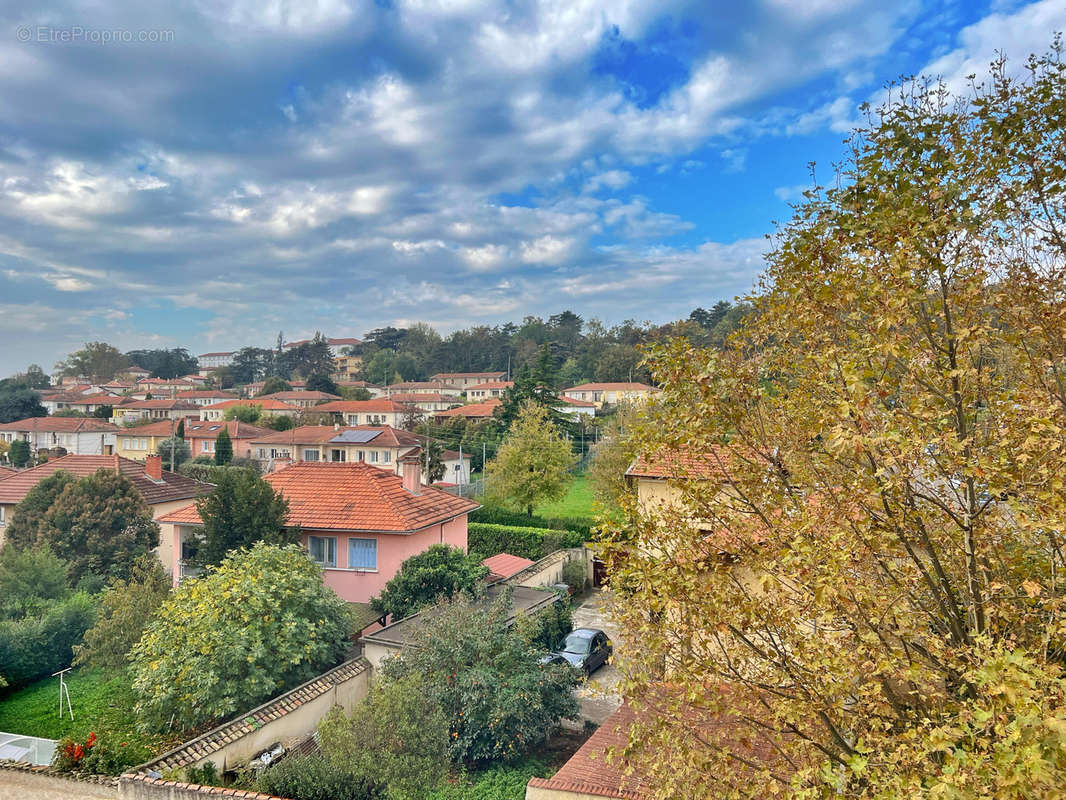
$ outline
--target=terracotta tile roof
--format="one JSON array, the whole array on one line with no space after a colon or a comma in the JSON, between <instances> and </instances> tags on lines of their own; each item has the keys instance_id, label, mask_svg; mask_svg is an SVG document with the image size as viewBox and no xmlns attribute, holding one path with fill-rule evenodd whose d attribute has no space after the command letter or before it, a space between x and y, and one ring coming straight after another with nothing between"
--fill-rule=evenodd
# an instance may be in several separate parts
<instances>
[{"instance_id":1,"label":"terracotta tile roof","mask_svg":"<svg viewBox=\"0 0 1066 800\"><path fill-rule=\"evenodd\" d=\"M62 400L71 405L88 405L105 404L112 405L119 401L124 400L124 398L106 393L97 393L90 395L78 395L76 399Z\"/></svg>"},{"instance_id":2,"label":"terracotta tile roof","mask_svg":"<svg viewBox=\"0 0 1066 800\"><path fill-rule=\"evenodd\" d=\"M435 416L440 417L455 417L478 418L485 418L493 416L495 409L501 406L501 401L497 398L490 398L484 402L467 405L452 409L436 413Z\"/></svg>"},{"instance_id":3,"label":"terracotta tile roof","mask_svg":"<svg viewBox=\"0 0 1066 800\"><path fill-rule=\"evenodd\" d=\"M626 470L626 476L663 479L707 479L722 476L722 467L727 461L728 453L724 449L703 453L698 453L682 450L666 450L640 457Z\"/></svg>"},{"instance_id":4,"label":"terracotta tile roof","mask_svg":"<svg viewBox=\"0 0 1066 800\"><path fill-rule=\"evenodd\" d=\"M22 471L0 482L0 504L16 504L41 480L59 470L67 471L79 478L93 474L101 469L120 470L138 489L148 504L152 505L197 497L210 492L214 486L166 470L162 470L162 481L157 483L146 476L143 463L113 455L77 455L71 454L47 462L32 469Z\"/></svg>"},{"instance_id":5,"label":"terracotta tile roof","mask_svg":"<svg viewBox=\"0 0 1066 800\"><path fill-rule=\"evenodd\" d=\"M656 392L660 390L649 385L638 382L605 382L603 383L587 383L561 390L564 392L581 391L649 391Z\"/></svg>"},{"instance_id":6,"label":"terracotta tile roof","mask_svg":"<svg viewBox=\"0 0 1066 800\"><path fill-rule=\"evenodd\" d=\"M148 423L127 428L120 428L119 433L120 436L144 437L168 437L176 433L179 422L177 419L168 419Z\"/></svg>"},{"instance_id":7,"label":"terracotta tile roof","mask_svg":"<svg viewBox=\"0 0 1066 800\"><path fill-rule=\"evenodd\" d=\"M368 446L385 446L389 447L418 446L420 442L416 436L408 432L388 426L301 426L288 431L276 432L268 430L262 435L254 439L254 444L295 444L299 445L328 443L348 431L380 431L379 435L367 443Z\"/></svg>"},{"instance_id":8,"label":"terracotta tile roof","mask_svg":"<svg viewBox=\"0 0 1066 800\"><path fill-rule=\"evenodd\" d=\"M122 409L156 409L179 410L199 410L201 407L186 400L175 398L155 398L151 399L141 400L122 404Z\"/></svg>"},{"instance_id":9,"label":"terracotta tile roof","mask_svg":"<svg viewBox=\"0 0 1066 800\"><path fill-rule=\"evenodd\" d=\"M504 377L507 373L503 371L495 372L444 372L435 374L431 376L431 380L445 380L449 378L472 378L483 377L487 380L498 380Z\"/></svg>"},{"instance_id":10,"label":"terracotta tile roof","mask_svg":"<svg viewBox=\"0 0 1066 800\"><path fill-rule=\"evenodd\" d=\"M443 450L441 454L442 460L458 460L460 453L454 450ZM462 457L464 461L472 458L472 455L469 451L462 454Z\"/></svg>"},{"instance_id":11,"label":"terracotta tile roof","mask_svg":"<svg viewBox=\"0 0 1066 800\"><path fill-rule=\"evenodd\" d=\"M506 553L501 553L482 560L482 564L489 568L491 575L500 580L507 578L536 563L532 560Z\"/></svg>"},{"instance_id":12,"label":"terracotta tile roof","mask_svg":"<svg viewBox=\"0 0 1066 800\"><path fill-rule=\"evenodd\" d=\"M337 400L342 399L339 395L315 390L294 390L277 392L255 398L256 400L268 398L284 401L303 400Z\"/></svg>"},{"instance_id":13,"label":"terracotta tile roof","mask_svg":"<svg viewBox=\"0 0 1066 800\"><path fill-rule=\"evenodd\" d=\"M238 395L234 393L217 390L185 390L177 393L176 397L180 399L197 399L216 398L220 400L234 399L238 399Z\"/></svg>"},{"instance_id":14,"label":"terracotta tile roof","mask_svg":"<svg viewBox=\"0 0 1066 800\"><path fill-rule=\"evenodd\" d=\"M274 399L266 397L259 397L255 398L226 400L222 402L203 407L204 410L223 410L231 407L245 405L243 406L258 405L263 411L268 411L279 410L297 412L302 411L299 407Z\"/></svg>"},{"instance_id":15,"label":"terracotta tile roof","mask_svg":"<svg viewBox=\"0 0 1066 800\"><path fill-rule=\"evenodd\" d=\"M533 778L528 782L529 787L583 795L638 800L646 796L641 790L640 780L631 776L625 776L619 767L607 762L606 755L609 748L622 749L628 742L629 730L635 720L635 715L628 705L624 705L607 719L553 777L547 779Z\"/></svg>"},{"instance_id":16,"label":"terracotta tile roof","mask_svg":"<svg viewBox=\"0 0 1066 800\"><path fill-rule=\"evenodd\" d=\"M0 466L0 481L12 475L17 474L17 470L5 467Z\"/></svg>"},{"instance_id":17,"label":"terracotta tile roof","mask_svg":"<svg viewBox=\"0 0 1066 800\"><path fill-rule=\"evenodd\" d=\"M389 399L378 398L364 401L336 400L315 407L315 411L343 413L378 413L382 412L395 413L405 413L409 411L409 407Z\"/></svg>"},{"instance_id":18,"label":"terracotta tile roof","mask_svg":"<svg viewBox=\"0 0 1066 800\"><path fill-rule=\"evenodd\" d=\"M514 381L489 381L467 387L467 391L480 390L503 389L514 387Z\"/></svg>"},{"instance_id":19,"label":"terracotta tile roof","mask_svg":"<svg viewBox=\"0 0 1066 800\"><path fill-rule=\"evenodd\" d=\"M37 431L46 432L79 433L106 432L117 432L119 428L106 420L94 418L72 417L33 417L11 422L0 424L0 431L31 432Z\"/></svg>"},{"instance_id":20,"label":"terracotta tile roof","mask_svg":"<svg viewBox=\"0 0 1066 800\"><path fill-rule=\"evenodd\" d=\"M418 496L405 491L401 476L363 463L300 462L264 476L265 480L289 501L290 510L287 524L305 529L403 533L413 532L469 512L479 507L478 503L423 485ZM200 520L193 504L165 515L160 521L198 525Z\"/></svg>"},{"instance_id":21,"label":"terracotta tile roof","mask_svg":"<svg viewBox=\"0 0 1066 800\"><path fill-rule=\"evenodd\" d=\"M185 421L185 439L216 439L221 429L221 426L225 426L229 435L232 440L243 439L252 439L274 432L270 429L235 420L225 421Z\"/></svg>"},{"instance_id":22,"label":"terracotta tile roof","mask_svg":"<svg viewBox=\"0 0 1066 800\"><path fill-rule=\"evenodd\" d=\"M364 380L357 380L355 381L337 381L336 384L340 387L357 388L380 389L384 387Z\"/></svg>"},{"instance_id":23,"label":"terracotta tile roof","mask_svg":"<svg viewBox=\"0 0 1066 800\"><path fill-rule=\"evenodd\" d=\"M182 379L142 378L137 381L137 385L163 385L168 386L175 385L192 385L192 382Z\"/></svg>"},{"instance_id":24,"label":"terracotta tile roof","mask_svg":"<svg viewBox=\"0 0 1066 800\"><path fill-rule=\"evenodd\" d=\"M235 351L231 351L227 352L220 351L218 352L211 352L207 353L199 354L198 358L210 357L215 356L226 356L233 355Z\"/></svg>"},{"instance_id":25,"label":"terracotta tile roof","mask_svg":"<svg viewBox=\"0 0 1066 800\"><path fill-rule=\"evenodd\" d=\"M416 389L429 390L447 390L457 393L459 390L454 385L441 381L407 381L393 384L387 387L390 390L412 390Z\"/></svg>"},{"instance_id":26,"label":"terracotta tile roof","mask_svg":"<svg viewBox=\"0 0 1066 800\"><path fill-rule=\"evenodd\" d=\"M456 403L458 395L450 395L446 396L438 393L425 393L421 392L413 393L406 393L398 392L396 393L390 393L389 398L395 402L411 404L424 403Z\"/></svg>"}]
</instances>

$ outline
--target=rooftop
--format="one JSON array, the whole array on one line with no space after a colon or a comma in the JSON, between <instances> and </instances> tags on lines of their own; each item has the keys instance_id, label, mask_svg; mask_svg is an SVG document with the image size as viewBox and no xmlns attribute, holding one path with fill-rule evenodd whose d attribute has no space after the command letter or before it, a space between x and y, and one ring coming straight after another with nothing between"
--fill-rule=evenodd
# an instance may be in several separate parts
<instances>
[{"instance_id":1,"label":"rooftop","mask_svg":"<svg viewBox=\"0 0 1066 800\"><path fill-rule=\"evenodd\" d=\"M482 564L490 569L489 580L503 580L512 576L535 563L533 560L505 553L501 553L482 560Z\"/></svg>"},{"instance_id":2,"label":"rooftop","mask_svg":"<svg viewBox=\"0 0 1066 800\"><path fill-rule=\"evenodd\" d=\"M729 457L725 449L700 453L685 450L673 449L640 456L633 463L626 471L626 476L661 479L709 479L723 475L723 467Z\"/></svg>"},{"instance_id":3,"label":"rooftop","mask_svg":"<svg viewBox=\"0 0 1066 800\"><path fill-rule=\"evenodd\" d=\"M341 399L340 395L314 390L291 390L277 392L262 396L255 399L260 399L269 398L283 401L304 400L328 400Z\"/></svg>"},{"instance_id":4,"label":"rooftop","mask_svg":"<svg viewBox=\"0 0 1066 800\"><path fill-rule=\"evenodd\" d=\"M391 413L405 413L411 410L409 406L384 398L378 398L364 401L340 400L331 401L315 407L315 411L345 413L355 413L359 412L368 413L382 412Z\"/></svg>"},{"instance_id":5,"label":"rooftop","mask_svg":"<svg viewBox=\"0 0 1066 800\"><path fill-rule=\"evenodd\" d=\"M479 507L478 503L423 485L418 496L405 490L400 476L362 462L300 462L264 476L265 480L288 500L290 509L287 524L307 529L400 533L410 533L470 512ZM183 524L200 524L200 519L194 504L165 515L161 521Z\"/></svg>"},{"instance_id":6,"label":"rooftop","mask_svg":"<svg viewBox=\"0 0 1066 800\"><path fill-rule=\"evenodd\" d=\"M492 398L484 402L466 405L440 412L435 415L439 417L456 417L458 416L470 418L491 417L496 409L502 405L498 398Z\"/></svg>"},{"instance_id":7,"label":"rooftop","mask_svg":"<svg viewBox=\"0 0 1066 800\"><path fill-rule=\"evenodd\" d=\"M364 439L366 443L371 443L377 446L419 446L419 441L416 436L408 432L388 426L326 426L302 426L283 432L266 431L264 435L254 439L255 444L320 444L333 442L342 443L359 443L353 441L345 442L345 434L351 432L375 433L373 437Z\"/></svg>"},{"instance_id":8,"label":"rooftop","mask_svg":"<svg viewBox=\"0 0 1066 800\"><path fill-rule=\"evenodd\" d=\"M270 429L235 420L225 421L213 421L185 420L185 439L191 439L216 438L221 430L221 426L225 427L231 439L252 439L262 435L274 432Z\"/></svg>"},{"instance_id":9,"label":"rooftop","mask_svg":"<svg viewBox=\"0 0 1066 800\"><path fill-rule=\"evenodd\" d=\"M659 391L657 388L640 382L603 382L599 383L587 383L572 387L561 390L564 392L581 391L650 391L655 392Z\"/></svg>"},{"instance_id":10,"label":"rooftop","mask_svg":"<svg viewBox=\"0 0 1066 800\"><path fill-rule=\"evenodd\" d=\"M143 463L113 455L79 455L71 454L47 462L32 469L21 471L0 481L0 504L17 504L41 480L60 470L66 471L79 478L94 474L101 469L118 470L131 481L150 505L195 498L208 493L214 488L212 484L202 482L163 469L161 482L157 482L147 477Z\"/></svg>"},{"instance_id":11,"label":"rooftop","mask_svg":"<svg viewBox=\"0 0 1066 800\"><path fill-rule=\"evenodd\" d=\"M231 407L240 406L250 406L255 405L266 411L282 410L283 411L298 412L302 409L298 407L273 398L264 396L244 399L235 399L227 400L207 406L203 406L203 410L224 410Z\"/></svg>"},{"instance_id":12,"label":"rooftop","mask_svg":"<svg viewBox=\"0 0 1066 800\"><path fill-rule=\"evenodd\" d=\"M31 417L16 421L0 424L0 431L31 432L91 433L100 432L117 432L119 428L106 420L94 418L72 417Z\"/></svg>"}]
</instances>

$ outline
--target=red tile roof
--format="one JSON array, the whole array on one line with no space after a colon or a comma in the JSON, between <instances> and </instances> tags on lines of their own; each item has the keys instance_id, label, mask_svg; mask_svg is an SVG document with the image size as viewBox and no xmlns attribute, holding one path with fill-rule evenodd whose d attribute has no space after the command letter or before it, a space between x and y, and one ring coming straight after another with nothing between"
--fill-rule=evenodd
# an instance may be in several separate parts
<instances>
[{"instance_id":1,"label":"red tile roof","mask_svg":"<svg viewBox=\"0 0 1066 800\"><path fill-rule=\"evenodd\" d=\"M121 402L126 398L106 393L97 393L90 395L78 395L76 399L61 400L70 405L93 405L102 404L113 405Z\"/></svg>"},{"instance_id":2,"label":"red tile roof","mask_svg":"<svg viewBox=\"0 0 1066 800\"><path fill-rule=\"evenodd\" d=\"M17 473L17 471L13 469L5 467L0 466L0 481L8 477Z\"/></svg>"},{"instance_id":3,"label":"red tile roof","mask_svg":"<svg viewBox=\"0 0 1066 800\"><path fill-rule=\"evenodd\" d=\"M504 371L496 372L447 372L437 373L431 376L431 380L444 380L450 378L470 378L483 377L490 380L497 380L508 374Z\"/></svg>"},{"instance_id":4,"label":"red tile roof","mask_svg":"<svg viewBox=\"0 0 1066 800\"><path fill-rule=\"evenodd\" d=\"M204 410L223 410L231 407L256 405L265 411L270 411L279 410L297 412L302 411L299 407L274 399L267 397L259 397L244 399L241 398L229 400L203 407Z\"/></svg>"},{"instance_id":5,"label":"red tile roof","mask_svg":"<svg viewBox=\"0 0 1066 800\"><path fill-rule=\"evenodd\" d=\"M254 439L254 444L318 444L327 443L347 431L380 431L379 435L364 444L371 446L399 447L404 446L418 446L420 442L416 436L408 432L388 426L334 426L330 425L318 426L309 425L297 427L288 431L277 432L268 430L261 436Z\"/></svg>"},{"instance_id":6,"label":"red tile roof","mask_svg":"<svg viewBox=\"0 0 1066 800\"><path fill-rule=\"evenodd\" d=\"M152 398L154 399L141 400L122 404L122 409L156 409L179 410L199 410L200 406L185 400L174 398Z\"/></svg>"},{"instance_id":7,"label":"red tile roof","mask_svg":"<svg viewBox=\"0 0 1066 800\"><path fill-rule=\"evenodd\" d=\"M238 394L217 390L185 390L177 393L176 397L180 399L197 399L216 398L220 400L235 399L239 398Z\"/></svg>"},{"instance_id":8,"label":"red tile roof","mask_svg":"<svg viewBox=\"0 0 1066 800\"><path fill-rule=\"evenodd\" d=\"M409 533L466 514L480 506L475 502L423 485L418 496L405 491L401 476L363 463L300 462L264 476L265 480L289 501L288 525L305 529L397 533ZM160 517L161 521L183 524L199 524L200 520L194 504Z\"/></svg>"},{"instance_id":9,"label":"red tile roof","mask_svg":"<svg viewBox=\"0 0 1066 800\"><path fill-rule=\"evenodd\" d=\"M122 428L118 431L120 436L146 437L168 437L175 434L179 423L178 419L167 419L127 428Z\"/></svg>"},{"instance_id":10,"label":"red tile roof","mask_svg":"<svg viewBox=\"0 0 1066 800\"><path fill-rule=\"evenodd\" d=\"M651 391L655 392L659 390L649 385L638 382L606 382L602 383L587 383L572 387L561 390L564 392L581 391Z\"/></svg>"},{"instance_id":11,"label":"red tile roof","mask_svg":"<svg viewBox=\"0 0 1066 800\"><path fill-rule=\"evenodd\" d=\"M166 470L162 470L162 482L156 483L145 475L145 464L113 455L77 455L71 454L47 462L32 469L21 471L0 481L0 504L16 504L41 480L59 470L67 471L79 478L93 474L101 469L120 470L138 489L148 504L152 505L197 497L208 493L214 488L212 484L205 483Z\"/></svg>"},{"instance_id":12,"label":"red tile roof","mask_svg":"<svg viewBox=\"0 0 1066 800\"><path fill-rule=\"evenodd\" d=\"M606 756L610 748L620 750L628 744L629 730L636 717L628 705L624 705L607 719L553 777L547 779L531 778L528 787L592 796L636 800L647 796L641 789L640 780L631 776L625 776L620 767L608 762Z\"/></svg>"},{"instance_id":13,"label":"red tile roof","mask_svg":"<svg viewBox=\"0 0 1066 800\"><path fill-rule=\"evenodd\" d=\"M413 390L417 389L430 390L448 390L457 394L459 390L454 385L441 381L406 381L393 384L387 387L390 390Z\"/></svg>"},{"instance_id":14,"label":"red tile roof","mask_svg":"<svg viewBox=\"0 0 1066 800\"><path fill-rule=\"evenodd\" d=\"M535 561L506 553L501 553L482 560L482 564L488 567L492 576L500 580L508 578L535 563Z\"/></svg>"},{"instance_id":15,"label":"red tile roof","mask_svg":"<svg viewBox=\"0 0 1066 800\"><path fill-rule=\"evenodd\" d=\"M577 407L595 407L595 403L587 401L577 400L560 394L560 400L565 404Z\"/></svg>"},{"instance_id":16,"label":"red tile roof","mask_svg":"<svg viewBox=\"0 0 1066 800\"><path fill-rule=\"evenodd\" d=\"M626 471L626 476L662 479L709 479L722 476L723 465L727 463L728 453L723 449L704 453L698 453L682 450L666 450L638 458Z\"/></svg>"},{"instance_id":17,"label":"red tile roof","mask_svg":"<svg viewBox=\"0 0 1066 800\"><path fill-rule=\"evenodd\" d=\"M207 353L199 354L198 358L210 357L215 356L224 356L233 355L235 351L221 351L217 352L211 352Z\"/></svg>"},{"instance_id":18,"label":"red tile roof","mask_svg":"<svg viewBox=\"0 0 1066 800\"><path fill-rule=\"evenodd\" d=\"M440 417L455 417L478 418L485 418L493 416L495 409L501 406L501 401L497 398L491 398L484 402L467 405L436 413L435 416Z\"/></svg>"},{"instance_id":19,"label":"red tile roof","mask_svg":"<svg viewBox=\"0 0 1066 800\"><path fill-rule=\"evenodd\" d=\"M342 413L376 413L380 412L395 413L405 413L410 410L409 406L401 404L389 399L379 398L363 401L338 400L329 402L315 407L315 411Z\"/></svg>"},{"instance_id":20,"label":"red tile roof","mask_svg":"<svg viewBox=\"0 0 1066 800\"><path fill-rule=\"evenodd\" d=\"M79 433L110 432L120 431L118 427L105 420L94 418L72 417L33 417L11 422L0 424L0 431L33 432L37 431L48 432Z\"/></svg>"},{"instance_id":21,"label":"red tile roof","mask_svg":"<svg viewBox=\"0 0 1066 800\"><path fill-rule=\"evenodd\" d=\"M489 381L467 387L467 391L480 390L503 389L514 387L514 381Z\"/></svg>"},{"instance_id":22,"label":"red tile roof","mask_svg":"<svg viewBox=\"0 0 1066 800\"><path fill-rule=\"evenodd\" d=\"M255 398L256 400L268 398L284 401L301 400L327 400L342 399L339 395L315 390L294 390L277 392Z\"/></svg>"},{"instance_id":23,"label":"red tile roof","mask_svg":"<svg viewBox=\"0 0 1066 800\"><path fill-rule=\"evenodd\" d=\"M185 421L185 439L216 439L221 430L221 426L225 426L231 440L244 439L252 439L274 432L270 429L235 420L225 421Z\"/></svg>"},{"instance_id":24,"label":"red tile roof","mask_svg":"<svg viewBox=\"0 0 1066 800\"><path fill-rule=\"evenodd\" d=\"M450 395L446 396L438 393L430 393L416 392L406 393L398 392L396 393L390 393L389 399L399 403L415 404L420 403L458 403L458 395Z\"/></svg>"}]
</instances>

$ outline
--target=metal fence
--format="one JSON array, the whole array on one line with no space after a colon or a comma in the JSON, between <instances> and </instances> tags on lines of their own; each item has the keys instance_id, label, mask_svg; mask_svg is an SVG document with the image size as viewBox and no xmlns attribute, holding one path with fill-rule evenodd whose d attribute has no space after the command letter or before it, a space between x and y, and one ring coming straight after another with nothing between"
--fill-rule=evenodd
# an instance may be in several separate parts
<instances>
[{"instance_id":1,"label":"metal fence","mask_svg":"<svg viewBox=\"0 0 1066 800\"><path fill-rule=\"evenodd\" d=\"M51 764L55 753L57 742L53 740L11 733L0 732L0 759L5 759L32 764L36 766L45 766Z\"/></svg>"}]
</instances>

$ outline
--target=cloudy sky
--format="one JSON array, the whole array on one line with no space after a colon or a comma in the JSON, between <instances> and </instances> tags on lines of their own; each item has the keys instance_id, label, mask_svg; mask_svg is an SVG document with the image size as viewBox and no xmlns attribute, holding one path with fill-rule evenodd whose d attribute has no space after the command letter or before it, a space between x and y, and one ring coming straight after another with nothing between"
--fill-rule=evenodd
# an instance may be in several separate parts
<instances>
[{"instance_id":1,"label":"cloudy sky","mask_svg":"<svg viewBox=\"0 0 1066 800\"><path fill-rule=\"evenodd\" d=\"M46 368L85 340L105 339L122 348L186 345L194 354L311 335L360 336L375 326L425 320L444 331L571 308L587 318L666 321L750 289L772 228L808 183L808 161L827 179L860 103L876 96L885 82L912 72L940 75L962 88L967 72L983 72L998 48L1016 61L1047 48L1054 31L1066 28L1066 3L773 0L742 2L651 0L202 0L59 3L5 3L0 39L0 376L37 361Z\"/></svg>"}]
</instances>

